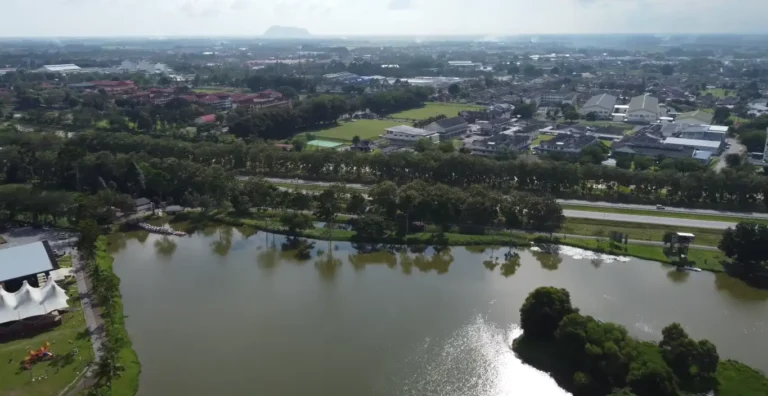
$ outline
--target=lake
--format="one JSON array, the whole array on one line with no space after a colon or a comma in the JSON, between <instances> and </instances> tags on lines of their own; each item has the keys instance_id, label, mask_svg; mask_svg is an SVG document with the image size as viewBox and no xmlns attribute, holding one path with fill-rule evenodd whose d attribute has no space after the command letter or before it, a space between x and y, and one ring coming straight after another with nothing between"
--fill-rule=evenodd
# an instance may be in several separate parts
<instances>
[{"instance_id":1,"label":"lake","mask_svg":"<svg viewBox=\"0 0 768 396\"><path fill-rule=\"evenodd\" d=\"M295 252L281 252L282 236L225 226L204 229L182 238L138 233L115 234L110 240L116 274L120 277L127 328L142 364L139 395L325 395L332 396L391 395L480 396L524 394L567 395L545 374L521 363L508 348L518 334L519 310L527 294L540 285L568 288L575 305L584 313L626 326L632 335L649 340L660 340L662 327L679 321L694 338L707 338L717 345L721 358L738 359L761 370L768 371L768 357L760 347L768 334L768 292L754 289L724 274L676 272L670 267L648 261L597 255L564 246L557 255L520 249L518 259L504 259L509 248L489 249L454 247L442 252L427 251L361 254L351 243L316 241L311 260L297 260Z\"/></svg>"}]
</instances>

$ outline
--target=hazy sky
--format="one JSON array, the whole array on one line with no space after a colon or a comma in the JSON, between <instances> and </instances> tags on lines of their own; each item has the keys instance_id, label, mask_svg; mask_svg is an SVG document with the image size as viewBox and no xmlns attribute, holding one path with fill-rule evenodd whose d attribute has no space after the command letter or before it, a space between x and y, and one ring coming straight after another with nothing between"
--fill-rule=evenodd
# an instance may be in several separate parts
<instances>
[{"instance_id":1,"label":"hazy sky","mask_svg":"<svg viewBox=\"0 0 768 396\"><path fill-rule=\"evenodd\" d=\"M314 35L409 35L430 34L449 35L470 34L621 33L724 33L766 33L768 29L765 18L768 13L768 0L0 0L0 36L167 36L260 35L271 25L306 27Z\"/></svg>"}]
</instances>

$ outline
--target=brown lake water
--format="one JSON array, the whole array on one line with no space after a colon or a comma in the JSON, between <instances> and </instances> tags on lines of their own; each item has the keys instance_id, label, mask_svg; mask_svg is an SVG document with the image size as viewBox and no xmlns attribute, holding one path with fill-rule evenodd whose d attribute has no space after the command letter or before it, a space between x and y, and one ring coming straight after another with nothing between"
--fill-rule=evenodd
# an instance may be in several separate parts
<instances>
[{"instance_id":1,"label":"brown lake water","mask_svg":"<svg viewBox=\"0 0 768 396\"><path fill-rule=\"evenodd\" d=\"M633 336L658 341L663 326L679 321L693 337L710 339L718 348L721 358L734 358L766 372L768 357L763 347L768 331L768 294L727 276L708 273L681 273L658 263L635 259L616 260L565 247L557 255L520 249L518 260L505 261L506 249L453 248L439 253L429 249L422 253L405 252L362 254L347 242L332 243L330 259L328 242L318 240L310 260L298 260L293 252L282 252L280 246L285 237L222 226L178 238L141 233L117 234L111 240L116 272L120 276L127 328L142 364L139 395L220 395L419 396L565 395L548 376L521 363L508 347L518 333L519 309L530 290L546 285L568 288L574 303L583 313L626 326Z\"/></svg>"}]
</instances>

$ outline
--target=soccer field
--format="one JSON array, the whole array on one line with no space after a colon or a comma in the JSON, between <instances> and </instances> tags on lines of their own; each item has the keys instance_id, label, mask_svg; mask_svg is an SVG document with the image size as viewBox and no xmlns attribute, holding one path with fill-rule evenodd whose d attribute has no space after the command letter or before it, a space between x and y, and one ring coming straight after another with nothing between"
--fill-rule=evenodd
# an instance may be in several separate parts
<instances>
[{"instance_id":1,"label":"soccer field","mask_svg":"<svg viewBox=\"0 0 768 396\"><path fill-rule=\"evenodd\" d=\"M425 119L443 114L449 118L457 116L460 111L465 110L480 110L485 107L482 106L452 103L441 103L427 102L424 107L415 109L408 110L398 113L392 114L391 117L396 118L411 119L420 120Z\"/></svg>"},{"instance_id":2,"label":"soccer field","mask_svg":"<svg viewBox=\"0 0 768 396\"><path fill-rule=\"evenodd\" d=\"M334 127L315 132L310 133L318 138L335 140L349 142L353 140L354 136L358 136L363 140L375 140L380 135L386 133L384 129L403 124L403 122L390 121L384 120L357 120L359 121L346 122Z\"/></svg>"}]
</instances>

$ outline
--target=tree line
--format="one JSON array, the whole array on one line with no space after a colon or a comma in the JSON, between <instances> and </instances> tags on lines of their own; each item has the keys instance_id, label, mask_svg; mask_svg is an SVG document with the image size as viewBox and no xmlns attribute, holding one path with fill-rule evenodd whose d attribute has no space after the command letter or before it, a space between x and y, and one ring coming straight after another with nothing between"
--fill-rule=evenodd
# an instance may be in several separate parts
<instances>
[{"instance_id":1,"label":"tree line","mask_svg":"<svg viewBox=\"0 0 768 396\"><path fill-rule=\"evenodd\" d=\"M673 396L687 394L702 394L719 391L720 384L718 372L722 364L716 347L709 340L693 340L678 323L673 323L663 329L661 341L657 344L637 340L631 337L623 326L602 321L593 317L581 314L572 304L567 290L553 287L539 287L528 296L520 309L521 325L524 332L523 337L515 342L514 348L523 359L538 368L552 373L559 384L575 395L604 395ZM752 389L760 384L738 383L745 389ZM741 366L746 370L750 369L737 362L727 361L729 365ZM739 382L734 377L729 380Z\"/></svg>"},{"instance_id":2,"label":"tree line","mask_svg":"<svg viewBox=\"0 0 768 396\"><path fill-rule=\"evenodd\" d=\"M191 174L207 174L218 177L231 172L243 174L371 184L388 180L401 185L417 180L428 180L460 188L476 184L485 184L504 192L515 190L549 194L561 198L656 204L661 203L689 207L764 211L768 197L768 179L745 169L724 169L720 172L706 171L684 173L673 167L655 171L637 171L599 165L549 161L505 160L432 150L421 153L368 154L353 152L319 151L285 152L268 143L234 143L190 142L121 133L82 133L66 141L52 136L29 134L0 134L0 144L5 147L0 153L0 174L6 183L23 183L37 181L46 186L77 191L79 186L97 186L102 173L107 173L104 182L127 183L123 177L131 161L164 169L160 174L149 173L154 177L186 184ZM182 198L184 189L157 181L153 183L162 194ZM212 179L204 189L209 192L217 182Z\"/></svg>"}]
</instances>

